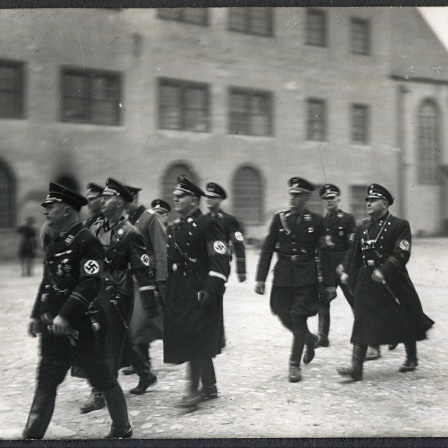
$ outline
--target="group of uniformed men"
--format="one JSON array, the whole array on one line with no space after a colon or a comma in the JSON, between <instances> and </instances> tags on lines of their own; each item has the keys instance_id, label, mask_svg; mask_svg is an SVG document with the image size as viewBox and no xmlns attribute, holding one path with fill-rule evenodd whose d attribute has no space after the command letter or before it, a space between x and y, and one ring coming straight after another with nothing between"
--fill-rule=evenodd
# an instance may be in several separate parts
<instances>
[{"instance_id":1,"label":"group of uniformed men","mask_svg":"<svg viewBox=\"0 0 448 448\"><path fill-rule=\"evenodd\" d=\"M71 367L89 380L93 391L80 411L84 413L107 406L113 423L107 438L128 438L133 436L125 399L117 378L119 369L127 364L124 373L138 373L140 383L129 393L142 394L158 380L150 364L149 345L154 339L163 338L164 363L189 363L188 391L178 405L191 410L202 401L219 397L213 360L225 345L223 317L223 297L230 270L232 251L235 255L239 282L246 281L244 238L236 218L221 210L221 202L227 198L224 188L213 182L207 184L205 192L185 176L180 176L173 192L174 209L180 217L166 227L163 220L171 209L163 200L154 200L149 210L138 203L139 188L127 186L109 177L104 187L90 183L86 197L55 183L50 183L48 196L42 204L48 228L44 235L47 244L44 274L33 308L29 330L31 336L41 335L41 359L38 367L37 386L23 438L43 438L53 413L57 388ZM406 373L418 367L416 341L424 339L433 322L425 315L405 267L410 255L411 237L409 223L391 215L388 209L393 202L392 194L376 183L368 187L366 198L368 217L357 228L353 217L339 208L340 189L328 183L319 192L328 215L323 217L306 209L306 205L314 186L303 178L295 177L289 180L289 209L275 213L262 247L256 277L255 293L263 294L273 254L277 253L270 303L272 311L293 334L288 381L301 381L300 362L309 363L314 359L316 347L329 347L330 306L339 285L354 313L352 364L337 371L355 381L361 380L364 360L380 357L379 345L388 344L390 349L404 342L407 358L399 370ZM307 318L319 314L318 335L309 332ZM79 210L88 203L91 215L84 225L80 222ZM200 198L206 196L207 215L200 211ZM369 358L367 347L374 351Z\"/></svg>"}]
</instances>

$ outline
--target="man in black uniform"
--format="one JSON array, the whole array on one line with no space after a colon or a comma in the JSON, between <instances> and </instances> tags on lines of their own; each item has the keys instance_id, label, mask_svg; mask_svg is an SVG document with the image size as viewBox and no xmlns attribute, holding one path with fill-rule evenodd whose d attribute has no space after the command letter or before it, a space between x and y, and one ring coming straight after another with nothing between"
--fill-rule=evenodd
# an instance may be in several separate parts
<instances>
[{"instance_id":1,"label":"man in black uniform","mask_svg":"<svg viewBox=\"0 0 448 448\"><path fill-rule=\"evenodd\" d=\"M41 357L37 374L37 386L27 423L22 436L26 439L39 439L43 438L53 415L57 388L63 381L69 368L74 362L78 363L85 372L91 383L103 393L112 419L112 428L107 438L121 437L128 438L132 436L132 429L128 419L126 402L122 390L100 352L96 349L95 338L87 313L89 306L100 290L104 259L104 251L100 242L84 228L79 219L79 209L88 202L84 197L58 184L50 183L49 194L42 204L48 225L57 232L54 239L49 245L46 252L44 274L31 315L29 334L34 337L41 332Z\"/></svg>"},{"instance_id":2,"label":"man in black uniform","mask_svg":"<svg viewBox=\"0 0 448 448\"><path fill-rule=\"evenodd\" d=\"M88 230L91 225L99 219L102 218L102 214L101 210L102 206L101 200L104 187L94 183L88 183L86 197L88 202L89 216L84 225Z\"/></svg>"},{"instance_id":3,"label":"man in black uniform","mask_svg":"<svg viewBox=\"0 0 448 448\"><path fill-rule=\"evenodd\" d=\"M204 362L213 366L212 358L221 352L221 344L223 309L223 296L229 272L229 252L222 229L216 220L203 214L199 208L200 198L205 193L185 176L180 176L176 187L173 192L175 210L182 216L168 227L168 272L165 308L164 347L164 362L177 364L189 361L190 379L187 395L181 400L180 407L195 408L203 398L203 393L198 388Z\"/></svg>"},{"instance_id":4,"label":"man in black uniform","mask_svg":"<svg viewBox=\"0 0 448 448\"><path fill-rule=\"evenodd\" d=\"M162 221L165 227L168 226L169 211L170 213L171 209L171 206L165 201L160 199L156 199L151 202L151 210L152 210L158 214Z\"/></svg>"},{"instance_id":5,"label":"man in black uniform","mask_svg":"<svg viewBox=\"0 0 448 448\"><path fill-rule=\"evenodd\" d=\"M131 193L133 200L126 207L129 222L137 228L143 237L149 260L149 271L152 279L156 282L159 302L157 307L161 310L165 294L165 285L167 273L167 239L164 225L156 212L139 204L139 196L140 188L126 185L126 189ZM130 323L128 341L125 348L130 359L131 367L139 375L139 384L134 388L129 393L140 395L146 392L149 387L157 382L157 377L151 366L149 354L149 346L152 341L163 338L163 316L161 312L154 320L150 318L143 307L138 292L134 298L134 306Z\"/></svg>"},{"instance_id":6,"label":"man in black uniform","mask_svg":"<svg viewBox=\"0 0 448 448\"><path fill-rule=\"evenodd\" d=\"M342 272L342 261L349 245L353 243L356 230L356 223L354 217L350 214L339 209L340 195L340 190L336 185L330 184L325 184L319 191L320 196L327 213L324 218L326 227L325 242L330 251L332 266L331 272L332 276L332 283L337 289L338 285L342 290L351 308L353 308L354 299L347 286L340 281L340 276ZM329 342L328 338L330 327L330 302L327 294L320 296L318 316L318 341L315 347L329 347Z\"/></svg>"},{"instance_id":7,"label":"man in black uniform","mask_svg":"<svg viewBox=\"0 0 448 448\"><path fill-rule=\"evenodd\" d=\"M318 272L315 255L319 255L322 267L323 282L330 301L336 294L333 278L331 261L328 248L319 249L325 236L325 226L324 219L320 216L307 210L305 206L314 188L307 180L297 177L289 179L289 200L291 209L275 213L262 247L257 271L255 293L264 295L265 289L265 282L270 266L273 253L278 251L278 261L274 269L274 276L270 302L272 312L279 317L284 326L292 332L294 337L290 361L289 382L297 382L301 380L300 363L305 344L306 350L303 360L305 364L311 362L315 355L314 348L317 338L308 330L307 318L316 315L318 311L319 299Z\"/></svg>"},{"instance_id":8,"label":"man in black uniform","mask_svg":"<svg viewBox=\"0 0 448 448\"><path fill-rule=\"evenodd\" d=\"M349 284L354 294L354 322L351 340L353 344L352 362L351 366L337 369L340 375L350 377L357 382L363 379L363 364L368 345L374 345L405 343L406 359L398 371L403 372L414 371L418 364L416 341L426 339L426 333L435 323L423 313L419 297L409 277L406 267L411 251L411 233L408 221L392 216L388 209L393 203L393 197L387 189L377 184L373 184L368 187L366 197L368 218L358 226L350 262L344 260L344 266L349 266L348 274Z\"/></svg>"},{"instance_id":9,"label":"man in black uniform","mask_svg":"<svg viewBox=\"0 0 448 448\"><path fill-rule=\"evenodd\" d=\"M103 284L95 304L105 317L102 347L108 363L114 375L117 376L132 309L134 288L133 273L137 281L142 305L150 317L155 317L157 313L154 297L155 285L149 274L149 260L142 235L123 216L126 204L132 201L132 196L122 184L110 177L106 182L106 187L102 193L102 211L104 218L97 221L88 230L99 239L105 250L105 267L103 277ZM81 407L81 412L85 413L101 408L102 402L101 394L93 387L88 402Z\"/></svg>"}]
</instances>

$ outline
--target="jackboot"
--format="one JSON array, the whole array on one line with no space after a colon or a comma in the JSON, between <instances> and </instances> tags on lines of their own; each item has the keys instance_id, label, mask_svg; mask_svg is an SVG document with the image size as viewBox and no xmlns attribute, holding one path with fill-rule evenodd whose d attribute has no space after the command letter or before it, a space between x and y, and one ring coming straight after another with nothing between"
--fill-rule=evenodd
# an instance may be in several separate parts
<instances>
[{"instance_id":1,"label":"jackboot","mask_svg":"<svg viewBox=\"0 0 448 448\"><path fill-rule=\"evenodd\" d=\"M56 389L51 389L37 388L33 400L27 422L24 430L22 434L23 439L42 439L44 436L51 420L54 411L56 395Z\"/></svg>"},{"instance_id":2,"label":"jackboot","mask_svg":"<svg viewBox=\"0 0 448 448\"><path fill-rule=\"evenodd\" d=\"M129 421L126 401L121 387L117 384L114 388L103 391L104 398L112 421L111 430L104 438L132 438L132 428Z\"/></svg>"},{"instance_id":3,"label":"jackboot","mask_svg":"<svg viewBox=\"0 0 448 448\"><path fill-rule=\"evenodd\" d=\"M301 381L302 377L301 376L301 370L299 366L292 364L290 364L289 369L289 382L294 383Z\"/></svg>"},{"instance_id":4,"label":"jackboot","mask_svg":"<svg viewBox=\"0 0 448 448\"><path fill-rule=\"evenodd\" d=\"M314 359L315 355L315 346L318 340L318 336L308 331L305 342L305 353L303 357L303 360L304 364L308 364Z\"/></svg>"},{"instance_id":5,"label":"jackboot","mask_svg":"<svg viewBox=\"0 0 448 448\"><path fill-rule=\"evenodd\" d=\"M361 381L363 377L363 365L365 357L367 350L367 346L358 344L354 344L352 354L352 361L351 366L347 367L337 368L337 372L342 376L347 376L351 377L355 381Z\"/></svg>"},{"instance_id":6,"label":"jackboot","mask_svg":"<svg viewBox=\"0 0 448 448\"><path fill-rule=\"evenodd\" d=\"M90 395L86 403L80 407L80 410L82 414L88 413L97 410L101 409L105 407L105 402L103 396L103 395L100 391L93 387L92 387Z\"/></svg>"},{"instance_id":7,"label":"jackboot","mask_svg":"<svg viewBox=\"0 0 448 448\"><path fill-rule=\"evenodd\" d=\"M329 347L330 343L328 338L330 327L330 314L329 309L319 309L318 318L318 337L317 341L315 345L316 348L321 347Z\"/></svg>"},{"instance_id":8,"label":"jackboot","mask_svg":"<svg viewBox=\"0 0 448 448\"><path fill-rule=\"evenodd\" d=\"M142 376L140 376L138 385L134 388L130 390L129 389L129 393L139 395L144 394L148 388L149 387L157 382L157 377L153 370L151 369L149 374Z\"/></svg>"},{"instance_id":9,"label":"jackboot","mask_svg":"<svg viewBox=\"0 0 448 448\"><path fill-rule=\"evenodd\" d=\"M403 372L402 373L414 371L418 367L417 350L416 341L405 341L404 344L406 352L406 358L404 364L399 368L399 372Z\"/></svg>"}]
</instances>

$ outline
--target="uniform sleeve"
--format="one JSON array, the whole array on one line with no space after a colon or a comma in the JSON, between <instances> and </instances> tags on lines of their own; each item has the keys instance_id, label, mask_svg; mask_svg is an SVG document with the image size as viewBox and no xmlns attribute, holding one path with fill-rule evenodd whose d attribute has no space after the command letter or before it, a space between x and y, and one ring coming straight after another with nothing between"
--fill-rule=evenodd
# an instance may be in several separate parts
<instances>
[{"instance_id":1,"label":"uniform sleeve","mask_svg":"<svg viewBox=\"0 0 448 448\"><path fill-rule=\"evenodd\" d=\"M362 226L360 224L357 229L354 242L349 248L346 253L343 260L344 271L349 275L349 286L352 291L355 291L355 285L357 276L360 269L362 265L361 242Z\"/></svg>"},{"instance_id":2,"label":"uniform sleeve","mask_svg":"<svg viewBox=\"0 0 448 448\"><path fill-rule=\"evenodd\" d=\"M102 245L96 237L88 234L89 238L83 238L79 243L77 249L78 255L80 276L78 285L74 288L69 297L61 309L58 314L66 319L70 322L75 317L86 312L90 304L97 296L100 290L104 259L104 250Z\"/></svg>"},{"instance_id":3,"label":"uniform sleeve","mask_svg":"<svg viewBox=\"0 0 448 448\"><path fill-rule=\"evenodd\" d=\"M280 219L279 214L275 214L272 220L269 228L268 233L264 240L261 250L259 261L257 269L256 280L257 281L265 282L268 274L274 250L277 243L277 235L279 227L279 221Z\"/></svg>"},{"instance_id":4,"label":"uniform sleeve","mask_svg":"<svg viewBox=\"0 0 448 448\"><path fill-rule=\"evenodd\" d=\"M411 252L411 233L410 226L408 221L403 220L398 223L397 234L392 254L386 260L378 269L386 276L399 273L409 260Z\"/></svg>"},{"instance_id":5,"label":"uniform sleeve","mask_svg":"<svg viewBox=\"0 0 448 448\"><path fill-rule=\"evenodd\" d=\"M40 315L41 315L39 307L40 307L40 302L42 291L43 286L44 288L44 284L47 284L45 280L46 280L48 273L46 264L44 261L43 267L44 265L43 276L43 277L38 289L38 290L33 306L30 317L32 319L40 319Z\"/></svg>"},{"instance_id":6,"label":"uniform sleeve","mask_svg":"<svg viewBox=\"0 0 448 448\"><path fill-rule=\"evenodd\" d=\"M323 218L319 216L318 222L319 234L319 242L317 250L319 257L321 267L323 284L326 286L335 286L335 279L336 275L332 258L331 254L331 250L325 242L326 230L325 222Z\"/></svg>"},{"instance_id":7,"label":"uniform sleeve","mask_svg":"<svg viewBox=\"0 0 448 448\"><path fill-rule=\"evenodd\" d=\"M129 262L134 273L139 289L140 296L142 303L149 304L153 303L155 286L151 278L149 268L149 257L147 253L143 237L135 228L129 243Z\"/></svg>"},{"instance_id":8,"label":"uniform sleeve","mask_svg":"<svg viewBox=\"0 0 448 448\"><path fill-rule=\"evenodd\" d=\"M225 237L220 225L217 220L212 220L205 226L205 237L207 245L207 251L209 262L209 273L204 287L204 291L214 294L222 294L224 290L224 285L227 281L230 270L230 254L229 249L225 241Z\"/></svg>"},{"instance_id":9,"label":"uniform sleeve","mask_svg":"<svg viewBox=\"0 0 448 448\"><path fill-rule=\"evenodd\" d=\"M156 281L165 281L167 272L167 238L163 224L159 216L155 214L151 215L152 219L150 219L148 227L149 236L154 252L154 256L156 267Z\"/></svg>"},{"instance_id":10,"label":"uniform sleeve","mask_svg":"<svg viewBox=\"0 0 448 448\"><path fill-rule=\"evenodd\" d=\"M244 237L241 231L238 221L233 217L229 224L229 235L236 255L236 259L237 267L236 272L239 274L246 274L246 261L245 252Z\"/></svg>"},{"instance_id":11,"label":"uniform sleeve","mask_svg":"<svg viewBox=\"0 0 448 448\"><path fill-rule=\"evenodd\" d=\"M355 219L351 214L348 219L347 231L347 241L349 248L352 244L353 245L357 231L357 227Z\"/></svg>"}]
</instances>

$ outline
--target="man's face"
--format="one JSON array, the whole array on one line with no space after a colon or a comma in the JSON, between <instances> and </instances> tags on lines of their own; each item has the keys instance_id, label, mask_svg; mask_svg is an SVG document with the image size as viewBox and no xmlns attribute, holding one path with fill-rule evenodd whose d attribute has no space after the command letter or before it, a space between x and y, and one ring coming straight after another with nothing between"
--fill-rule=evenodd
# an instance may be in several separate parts
<instances>
[{"instance_id":1,"label":"man's face","mask_svg":"<svg viewBox=\"0 0 448 448\"><path fill-rule=\"evenodd\" d=\"M374 217L380 215L387 207L387 201L385 201L379 198L370 198L366 199L366 206L368 215Z\"/></svg>"},{"instance_id":2,"label":"man's face","mask_svg":"<svg viewBox=\"0 0 448 448\"><path fill-rule=\"evenodd\" d=\"M131 213L137 209L138 207L138 194L132 194L133 198L133 201L127 204L126 203L125 209L127 213Z\"/></svg>"},{"instance_id":3,"label":"man's face","mask_svg":"<svg viewBox=\"0 0 448 448\"><path fill-rule=\"evenodd\" d=\"M289 205L291 209L299 211L302 210L306 203L309 197L310 196L306 193L289 193Z\"/></svg>"},{"instance_id":4,"label":"man's face","mask_svg":"<svg viewBox=\"0 0 448 448\"><path fill-rule=\"evenodd\" d=\"M48 226L54 229L58 230L63 229L66 221L67 215L67 209L69 208L66 204L58 202L54 202L46 205L44 213Z\"/></svg>"},{"instance_id":5,"label":"man's face","mask_svg":"<svg viewBox=\"0 0 448 448\"><path fill-rule=\"evenodd\" d=\"M336 211L339 207L340 198L337 196L333 196L335 197L331 197L322 199L323 204L326 210L330 212Z\"/></svg>"},{"instance_id":6,"label":"man's face","mask_svg":"<svg viewBox=\"0 0 448 448\"><path fill-rule=\"evenodd\" d=\"M197 199L193 196L186 193L180 194L174 194L173 197L174 207L175 211L185 217L194 207L196 203Z\"/></svg>"},{"instance_id":7,"label":"man's face","mask_svg":"<svg viewBox=\"0 0 448 448\"><path fill-rule=\"evenodd\" d=\"M218 209L219 208L222 201L223 200L219 197L210 196L206 196L205 200L206 206L209 210L213 211Z\"/></svg>"},{"instance_id":8,"label":"man's face","mask_svg":"<svg viewBox=\"0 0 448 448\"><path fill-rule=\"evenodd\" d=\"M96 197L87 198L88 203L87 205L92 215L100 214L102 205L101 200L102 196L98 196Z\"/></svg>"},{"instance_id":9,"label":"man's face","mask_svg":"<svg viewBox=\"0 0 448 448\"><path fill-rule=\"evenodd\" d=\"M101 211L107 219L108 218L113 217L116 212L116 210L122 203L122 199L115 195L105 195L107 196L102 196L101 201Z\"/></svg>"}]
</instances>

